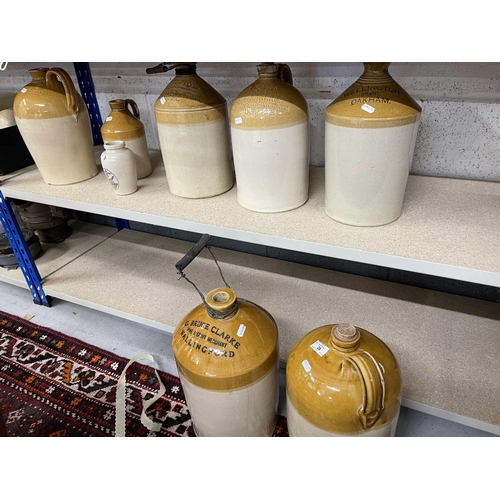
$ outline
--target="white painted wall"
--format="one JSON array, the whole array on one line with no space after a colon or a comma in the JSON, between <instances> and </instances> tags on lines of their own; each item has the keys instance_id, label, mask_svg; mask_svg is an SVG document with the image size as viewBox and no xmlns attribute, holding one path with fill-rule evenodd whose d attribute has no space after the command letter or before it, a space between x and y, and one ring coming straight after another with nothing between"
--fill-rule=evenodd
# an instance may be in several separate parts
<instances>
[{"instance_id":1,"label":"white painted wall","mask_svg":"<svg viewBox=\"0 0 500 500\"><path fill-rule=\"evenodd\" d=\"M412 171L416 174L500 181L500 63L392 63L390 70L395 79L414 97L420 100L423 110L421 124ZM157 97L172 78L174 74L147 75L145 69L159 63L90 63L99 104L104 120L109 110L108 101L115 98L133 98L139 106L150 149L159 149L153 106ZM324 165L324 111L331 101L352 83L362 72L362 63L288 63L293 71L295 84L303 93L309 104L311 131L311 165ZM198 73L227 98L229 105L240 91L256 79L256 63L206 63L198 63ZM5 71L0 72L0 92L17 92L30 80L28 69L42 66L63 67L74 77L73 63L51 63L9 63Z\"/></svg>"}]
</instances>

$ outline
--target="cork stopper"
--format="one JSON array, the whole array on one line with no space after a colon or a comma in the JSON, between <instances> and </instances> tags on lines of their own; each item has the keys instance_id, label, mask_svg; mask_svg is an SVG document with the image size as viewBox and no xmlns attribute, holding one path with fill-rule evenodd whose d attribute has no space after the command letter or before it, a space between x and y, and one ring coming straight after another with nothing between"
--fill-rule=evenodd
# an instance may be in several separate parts
<instances>
[{"instance_id":1,"label":"cork stopper","mask_svg":"<svg viewBox=\"0 0 500 500\"><path fill-rule=\"evenodd\" d=\"M360 334L356 327L351 324L343 323L333 326L331 334L331 342L333 346L339 350L344 351L350 351L354 350L358 347L360 339Z\"/></svg>"},{"instance_id":2,"label":"cork stopper","mask_svg":"<svg viewBox=\"0 0 500 500\"><path fill-rule=\"evenodd\" d=\"M122 110L124 110L126 106L126 103L124 99L117 99L109 101L110 108L115 111Z\"/></svg>"},{"instance_id":3,"label":"cork stopper","mask_svg":"<svg viewBox=\"0 0 500 500\"><path fill-rule=\"evenodd\" d=\"M259 77L274 77L278 75L278 65L275 64L270 62L265 62L257 66Z\"/></svg>"}]
</instances>

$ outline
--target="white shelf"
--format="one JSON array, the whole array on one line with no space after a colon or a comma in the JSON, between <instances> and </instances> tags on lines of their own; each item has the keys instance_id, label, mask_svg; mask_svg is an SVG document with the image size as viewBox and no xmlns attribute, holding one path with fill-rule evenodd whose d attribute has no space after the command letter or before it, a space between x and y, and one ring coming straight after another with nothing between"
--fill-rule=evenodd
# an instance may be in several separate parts
<instances>
[{"instance_id":1,"label":"white shelf","mask_svg":"<svg viewBox=\"0 0 500 500\"><path fill-rule=\"evenodd\" d=\"M213 249L226 279L239 296L265 307L279 323L280 357L285 362L293 345L309 331L324 324L339 322L350 322L368 329L385 341L398 359L404 383L404 404L409 407L491 432L500 434L500 400L497 396L500 381L500 308L494 303L411 287L228 250ZM44 281L45 292L49 295L171 332L186 313L201 301L193 286L183 280L179 281L174 265L193 245L189 242L128 230L122 230L101 242L49 275ZM215 263L205 250L185 271L204 293L222 284ZM171 342L171 336L165 336L165 342Z\"/></svg>"},{"instance_id":2,"label":"white shelf","mask_svg":"<svg viewBox=\"0 0 500 500\"><path fill-rule=\"evenodd\" d=\"M151 176L139 181L139 190L133 195L121 197L114 194L102 172L93 179L70 186L50 186L44 183L36 167L17 175L6 176L0 188L5 196L172 228L203 233L236 240L448 278L500 287L500 261L498 254L500 243L500 183L416 176L410 176L406 192L403 215L392 224L373 228L361 228L344 225L331 220L324 211L324 169L311 166L310 198L307 203L298 209L278 214L262 214L249 211L239 205L236 198L236 187L224 194L213 198L198 200L183 199L172 195L169 191L160 153L154 150L151 154L155 170Z\"/></svg>"}]
</instances>

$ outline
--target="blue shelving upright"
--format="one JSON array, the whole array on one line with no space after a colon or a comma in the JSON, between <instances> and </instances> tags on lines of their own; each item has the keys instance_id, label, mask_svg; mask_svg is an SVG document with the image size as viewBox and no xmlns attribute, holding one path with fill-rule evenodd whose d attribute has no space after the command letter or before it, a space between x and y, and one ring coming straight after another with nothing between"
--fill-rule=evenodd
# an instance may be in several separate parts
<instances>
[{"instance_id":1,"label":"blue shelving upright","mask_svg":"<svg viewBox=\"0 0 500 500\"><path fill-rule=\"evenodd\" d=\"M41 277L14 213L11 204L3 195L0 182L0 214L2 224L19 266L23 273L25 280L32 295L34 303L50 307L52 298L46 295L43 289ZM102 119L97 101L89 63L73 63L77 79L82 97L87 107L91 124L93 141L94 145L102 145L103 141L101 133ZM115 219L118 230L129 228L129 223L126 219Z\"/></svg>"}]
</instances>

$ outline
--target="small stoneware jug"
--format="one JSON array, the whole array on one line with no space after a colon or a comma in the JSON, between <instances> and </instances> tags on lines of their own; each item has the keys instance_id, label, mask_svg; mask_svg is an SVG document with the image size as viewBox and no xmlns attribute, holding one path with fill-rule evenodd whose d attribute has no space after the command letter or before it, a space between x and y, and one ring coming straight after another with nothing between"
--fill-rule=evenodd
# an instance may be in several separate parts
<instances>
[{"instance_id":1,"label":"small stoneware jug","mask_svg":"<svg viewBox=\"0 0 500 500\"><path fill-rule=\"evenodd\" d=\"M263 63L258 66L258 79L240 93L234 101L231 108L231 132L237 187L237 197L239 204L248 209L259 212L280 212L294 209L304 204L308 200L309 178L309 150L308 107L305 99L299 90L292 85L291 69L285 64Z\"/></svg>"},{"instance_id":2,"label":"small stoneware jug","mask_svg":"<svg viewBox=\"0 0 500 500\"><path fill-rule=\"evenodd\" d=\"M196 434L202 436L264 437L272 435L276 424L278 399L278 329L273 317L260 306L238 297L226 283L225 287L215 288L205 296L197 289L203 302L185 315L173 333L172 346L180 378ZM200 241L176 266L181 276L185 277L183 270L207 244L209 235L204 235Z\"/></svg>"},{"instance_id":3,"label":"small stoneware jug","mask_svg":"<svg viewBox=\"0 0 500 500\"><path fill-rule=\"evenodd\" d=\"M128 195L137 191L137 176L135 155L131 150L125 147L125 141L112 141L103 143L105 150L101 155L101 159L103 170L106 176L114 190L115 194L120 195Z\"/></svg>"},{"instance_id":4,"label":"small stoneware jug","mask_svg":"<svg viewBox=\"0 0 500 500\"><path fill-rule=\"evenodd\" d=\"M116 141L124 141L126 147L134 153L136 161L138 179L144 178L152 173L152 167L146 140L144 126L140 120L140 111L135 101L131 99L116 99L109 102L111 111L101 128L102 137L105 142Z\"/></svg>"},{"instance_id":5,"label":"small stoneware jug","mask_svg":"<svg viewBox=\"0 0 500 500\"><path fill-rule=\"evenodd\" d=\"M328 216L337 221L354 226L375 226L387 224L401 216L406 186L414 154L421 113L421 108L415 101L389 74L389 63L364 63L365 68L361 77L330 104L326 110L325 139L325 209Z\"/></svg>"},{"instance_id":6,"label":"small stoneware jug","mask_svg":"<svg viewBox=\"0 0 500 500\"><path fill-rule=\"evenodd\" d=\"M98 172L95 159L89 115L83 99L76 90L69 74L61 68L40 68L29 70L33 80L23 87L15 97L13 109L16 122L20 133L46 184L61 185L77 183L94 177Z\"/></svg>"},{"instance_id":7,"label":"small stoneware jug","mask_svg":"<svg viewBox=\"0 0 500 500\"><path fill-rule=\"evenodd\" d=\"M300 340L291 351L287 362L286 373L287 401L287 423L290 436L313 436L322 437L345 436L394 436L399 415L402 391L402 384L398 363L389 348L377 337L364 329L348 324L332 324L315 329Z\"/></svg>"}]
</instances>

